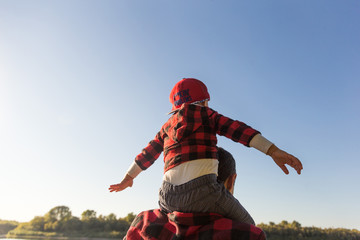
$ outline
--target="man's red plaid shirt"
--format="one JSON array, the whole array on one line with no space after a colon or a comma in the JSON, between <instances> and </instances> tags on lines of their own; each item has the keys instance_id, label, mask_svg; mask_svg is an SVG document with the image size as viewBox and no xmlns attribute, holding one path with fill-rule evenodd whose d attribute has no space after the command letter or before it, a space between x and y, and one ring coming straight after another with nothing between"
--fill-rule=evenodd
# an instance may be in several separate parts
<instances>
[{"instance_id":1,"label":"man's red plaid shirt","mask_svg":"<svg viewBox=\"0 0 360 240\"><path fill-rule=\"evenodd\" d=\"M252 138L260 132L242 122L228 118L218 113L210 108L192 104L184 104L181 108L174 113L162 127L155 137L143 150L135 159L138 166L144 170L151 166L158 157L164 151L165 172L170 169L182 163L193 160L206 158L213 159L217 159L217 139L216 134L229 138L236 142L242 143L243 145L248 146Z\"/></svg>"},{"instance_id":2,"label":"man's red plaid shirt","mask_svg":"<svg viewBox=\"0 0 360 240\"><path fill-rule=\"evenodd\" d=\"M167 215L160 211L160 209L145 211L136 216L123 240L181 240L179 239L193 240L266 240L266 236L263 230L253 225L237 222L215 213L186 213L174 212Z\"/></svg>"}]
</instances>

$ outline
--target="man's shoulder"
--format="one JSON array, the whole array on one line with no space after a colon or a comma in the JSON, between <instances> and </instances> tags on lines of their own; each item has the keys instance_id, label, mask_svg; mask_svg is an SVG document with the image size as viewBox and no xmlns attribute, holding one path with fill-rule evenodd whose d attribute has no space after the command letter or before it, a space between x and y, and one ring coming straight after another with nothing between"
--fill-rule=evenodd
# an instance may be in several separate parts
<instances>
[{"instance_id":1,"label":"man's shoulder","mask_svg":"<svg viewBox=\"0 0 360 240\"><path fill-rule=\"evenodd\" d=\"M215 213L188 213L174 212L167 215L158 209L154 209L152 210L144 211L137 215L130 227L130 228L125 239L131 240L144 239L191 239L195 240L200 239L229 239L264 240L266 239L265 234L261 229L253 225L237 222Z\"/></svg>"},{"instance_id":2,"label":"man's shoulder","mask_svg":"<svg viewBox=\"0 0 360 240\"><path fill-rule=\"evenodd\" d=\"M168 215L169 221L177 226L177 235L183 236L187 239L230 239L228 240L236 239L259 240L266 239L263 230L253 225L238 222L222 216L216 213L189 213L173 212Z\"/></svg>"}]
</instances>

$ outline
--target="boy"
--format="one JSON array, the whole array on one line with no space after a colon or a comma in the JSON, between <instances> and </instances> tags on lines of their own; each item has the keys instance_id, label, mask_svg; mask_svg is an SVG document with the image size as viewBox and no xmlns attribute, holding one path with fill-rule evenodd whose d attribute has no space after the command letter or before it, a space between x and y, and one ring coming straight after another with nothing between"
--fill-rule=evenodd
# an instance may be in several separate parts
<instances>
[{"instance_id":1,"label":"boy","mask_svg":"<svg viewBox=\"0 0 360 240\"><path fill-rule=\"evenodd\" d=\"M222 135L249 147L253 147L272 157L276 164L287 174L289 174L285 164L291 165L300 175L302 168L302 164L297 158L281 150L265 138L256 130L242 122L233 120L218 113L207 106L210 96L204 83L194 78L184 78L175 85L170 94L170 101L172 105L172 115L153 139L135 159L121 183L109 186L110 192L119 191L132 186L134 178L143 170L148 169L164 150L164 160L165 164L163 182L159 194L159 204L162 211L169 213L174 211L185 212L214 212L237 221L251 224L255 224L252 218L236 198L225 189L224 185L219 183L216 178L218 172L217 141L216 134Z\"/></svg>"}]
</instances>

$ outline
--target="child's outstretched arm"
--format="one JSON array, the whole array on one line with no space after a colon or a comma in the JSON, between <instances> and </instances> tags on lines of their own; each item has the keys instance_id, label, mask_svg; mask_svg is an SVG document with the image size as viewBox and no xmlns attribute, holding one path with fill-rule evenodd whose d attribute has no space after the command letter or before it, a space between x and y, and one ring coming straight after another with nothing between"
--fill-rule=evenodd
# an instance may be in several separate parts
<instances>
[{"instance_id":1,"label":"child's outstretched arm","mask_svg":"<svg viewBox=\"0 0 360 240\"><path fill-rule=\"evenodd\" d=\"M128 170L126 175L121 183L112 185L109 188L110 192L118 192L124 190L124 189L133 185L133 179L142 171L146 169L154 163L154 162L159 156L163 150L163 141L162 134L163 130L161 129L156 135L154 139L143 149L141 153L136 156L135 160Z\"/></svg>"},{"instance_id":2,"label":"child's outstretched arm","mask_svg":"<svg viewBox=\"0 0 360 240\"><path fill-rule=\"evenodd\" d=\"M133 180L142 170L136 163L135 161L130 167L127 172L127 173L122 181L118 184L111 185L109 188L110 192L118 192L123 190L127 188L128 187L132 187L133 183Z\"/></svg>"},{"instance_id":3,"label":"child's outstretched arm","mask_svg":"<svg viewBox=\"0 0 360 240\"><path fill-rule=\"evenodd\" d=\"M249 145L268 155L272 157L276 164L283 170L285 174L289 174L289 172L286 166L284 165L286 164L292 167L296 170L298 174L301 174L301 170L303 169L301 161L297 158L290 154L282 150L277 147L271 142L265 138L260 134L258 134L254 136Z\"/></svg>"}]
</instances>

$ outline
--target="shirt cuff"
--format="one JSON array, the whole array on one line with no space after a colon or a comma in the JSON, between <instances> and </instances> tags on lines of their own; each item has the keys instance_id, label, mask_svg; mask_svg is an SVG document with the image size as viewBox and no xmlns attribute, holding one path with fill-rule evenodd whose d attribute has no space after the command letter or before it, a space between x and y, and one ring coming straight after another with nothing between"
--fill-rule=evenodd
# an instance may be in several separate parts
<instances>
[{"instance_id":1,"label":"shirt cuff","mask_svg":"<svg viewBox=\"0 0 360 240\"><path fill-rule=\"evenodd\" d=\"M273 144L273 143L268 140L260 134L256 134L252 139L249 144L250 147L253 147L258 150L264 153L264 154L268 154L267 153L269 149Z\"/></svg>"},{"instance_id":2,"label":"shirt cuff","mask_svg":"<svg viewBox=\"0 0 360 240\"><path fill-rule=\"evenodd\" d=\"M127 172L127 174L133 178L134 178L143 170L136 164L138 163L134 162L133 163L129 168Z\"/></svg>"}]
</instances>

